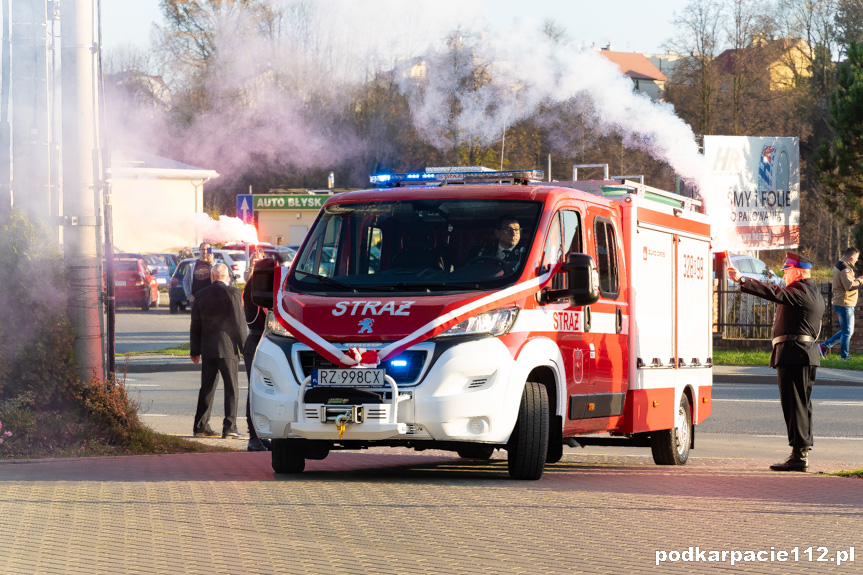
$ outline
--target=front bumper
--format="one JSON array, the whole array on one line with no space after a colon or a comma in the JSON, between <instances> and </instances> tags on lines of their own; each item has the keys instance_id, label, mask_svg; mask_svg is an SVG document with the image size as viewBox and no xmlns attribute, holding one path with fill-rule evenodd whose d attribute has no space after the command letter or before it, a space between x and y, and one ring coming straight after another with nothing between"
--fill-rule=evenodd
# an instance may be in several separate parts
<instances>
[{"instance_id":1,"label":"front bumper","mask_svg":"<svg viewBox=\"0 0 863 575\"><path fill-rule=\"evenodd\" d=\"M327 414L327 405L303 402L308 384L283 349L264 337L256 350L250 386L252 420L258 435L269 438L302 438L322 440L394 441L462 441L501 444L508 440L516 419L523 385L510 385L515 364L511 353L498 338L487 337L450 346L436 357L433 352L417 384L399 387L392 381L389 388L376 390L383 395L383 403L356 405L362 412L362 422L348 420L342 430Z\"/></svg>"}]
</instances>

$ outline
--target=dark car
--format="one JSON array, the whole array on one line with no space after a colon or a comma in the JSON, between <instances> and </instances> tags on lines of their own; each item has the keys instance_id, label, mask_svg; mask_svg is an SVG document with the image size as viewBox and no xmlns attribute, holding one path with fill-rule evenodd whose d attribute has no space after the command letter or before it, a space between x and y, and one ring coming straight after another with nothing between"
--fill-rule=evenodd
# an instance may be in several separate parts
<instances>
[{"instance_id":1,"label":"dark car","mask_svg":"<svg viewBox=\"0 0 863 575\"><path fill-rule=\"evenodd\" d=\"M143 259L135 258L116 258L114 262L114 286L115 302L118 307L122 305L140 307L143 311L147 311L152 307L158 307L158 283Z\"/></svg>"},{"instance_id":2,"label":"dark car","mask_svg":"<svg viewBox=\"0 0 863 575\"><path fill-rule=\"evenodd\" d=\"M269 257L275 260L277 265L288 267L292 262L296 253L288 250L274 249L265 249L261 251L265 257Z\"/></svg>"},{"instance_id":3,"label":"dark car","mask_svg":"<svg viewBox=\"0 0 863 575\"><path fill-rule=\"evenodd\" d=\"M190 265L197 260L192 258L182 260L177 266L171 278L169 285L169 309L171 314L175 314L186 309L189 305L189 301L186 297L183 285L183 279Z\"/></svg>"}]
</instances>

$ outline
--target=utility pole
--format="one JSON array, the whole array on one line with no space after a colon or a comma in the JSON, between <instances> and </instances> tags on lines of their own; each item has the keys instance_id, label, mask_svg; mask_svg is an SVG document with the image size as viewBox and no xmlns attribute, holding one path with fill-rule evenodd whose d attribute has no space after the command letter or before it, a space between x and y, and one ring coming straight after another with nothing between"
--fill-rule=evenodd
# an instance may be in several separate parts
<instances>
[{"instance_id":1,"label":"utility pole","mask_svg":"<svg viewBox=\"0 0 863 575\"><path fill-rule=\"evenodd\" d=\"M96 185L99 162L96 129L97 124L95 78L96 45L94 41L93 0L61 0L61 48L63 200L65 219L64 238L65 256L71 286L68 305L69 316L75 332L74 350L78 363L78 375L85 382L94 376L104 378L101 332L102 304L102 280L100 250L101 241L101 202Z\"/></svg>"},{"instance_id":2,"label":"utility pole","mask_svg":"<svg viewBox=\"0 0 863 575\"><path fill-rule=\"evenodd\" d=\"M48 40L47 36L48 0L31 0L26 2L16 1L11 2L11 45L12 155L12 185L13 205L23 211L29 217L50 226L51 237L59 242L59 232L55 222L50 222L50 205L50 140L48 94Z\"/></svg>"},{"instance_id":3,"label":"utility pole","mask_svg":"<svg viewBox=\"0 0 863 575\"><path fill-rule=\"evenodd\" d=\"M10 10L9 0L2 0L2 48L2 60L0 60L0 225L5 224L10 217L11 201L11 126L9 122L10 87L11 67L11 53Z\"/></svg>"}]
</instances>

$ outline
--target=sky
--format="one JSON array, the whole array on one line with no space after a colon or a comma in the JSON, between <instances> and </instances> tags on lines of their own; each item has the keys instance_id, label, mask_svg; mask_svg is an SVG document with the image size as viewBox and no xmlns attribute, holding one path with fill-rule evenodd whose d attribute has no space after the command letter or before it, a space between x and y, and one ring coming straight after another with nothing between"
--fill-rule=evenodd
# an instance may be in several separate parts
<instances>
[{"instance_id":1,"label":"sky","mask_svg":"<svg viewBox=\"0 0 863 575\"><path fill-rule=\"evenodd\" d=\"M605 47L610 41L613 50L625 52L657 53L666 52L662 45L676 34L672 22L675 12L682 13L689 0L664 0L660 2L647 2L639 0L464 0L448 3L437 0L399 0L399 8L414 6L421 10L434 10L445 24L486 25L496 30L513 29L550 19L565 27L573 41L588 47L594 44L598 47ZM162 23L158 0L102 0L103 45L106 50L132 45L143 48L148 45L153 23ZM343 0L354 9L380 10L381 34L409 33L391 20L394 11L387 8L394 5L391 0ZM413 29L409 34L416 36L419 32Z\"/></svg>"}]
</instances>

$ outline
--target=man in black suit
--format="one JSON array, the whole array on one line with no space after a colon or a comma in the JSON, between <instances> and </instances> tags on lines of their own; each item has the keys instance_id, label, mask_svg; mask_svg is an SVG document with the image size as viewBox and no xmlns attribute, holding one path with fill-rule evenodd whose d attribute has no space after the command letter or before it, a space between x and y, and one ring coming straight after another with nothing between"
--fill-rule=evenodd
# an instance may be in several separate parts
<instances>
[{"instance_id":1,"label":"man in black suit","mask_svg":"<svg viewBox=\"0 0 863 575\"><path fill-rule=\"evenodd\" d=\"M782 288L744 277L733 267L728 268L728 279L740 283L741 291L778 303L773 325L773 348L769 365L777 370L780 399L787 428L787 435L793 453L783 462L771 465L770 469L776 471L808 471L808 452L813 443L811 428L812 403L811 394L820 360L816 342L821 328L821 320L825 307L824 300L815 281L811 279L812 261L788 251L783 269L786 287Z\"/></svg>"},{"instance_id":2,"label":"man in black suit","mask_svg":"<svg viewBox=\"0 0 863 575\"><path fill-rule=\"evenodd\" d=\"M504 262L505 272L511 272L518 268L526 250L524 246L518 246L521 230L519 222L514 216L505 215L498 218L494 234L497 240L495 245L485 247L480 250L476 257L494 258Z\"/></svg>"},{"instance_id":3,"label":"man in black suit","mask_svg":"<svg viewBox=\"0 0 863 575\"><path fill-rule=\"evenodd\" d=\"M247 333L246 324L242 315L241 291L229 285L229 272L226 265L221 263L214 266L211 274L212 284L198 291L192 311L190 334L190 355L193 363L198 364L202 358L201 388L199 393L193 431L196 437L210 437L218 434L210 428L209 422L217 381L217 374L221 373L224 382L225 410L221 436L239 438L244 437L238 432L236 423L238 399L238 369L239 359L238 350L242 350Z\"/></svg>"},{"instance_id":4,"label":"man in black suit","mask_svg":"<svg viewBox=\"0 0 863 575\"><path fill-rule=\"evenodd\" d=\"M274 273L276 266L274 259L267 257L254 259L244 273L246 284L242 294L243 310L248 331L248 335L244 343L243 356L249 384L246 405L246 415L249 432L248 451L267 451L271 449L271 441L267 439L262 439L258 437L252 420L249 400L252 388L251 374L256 348L260 341L266 328L268 309L257 306L252 300L253 285L251 281L252 273L265 273L262 269Z\"/></svg>"}]
</instances>

